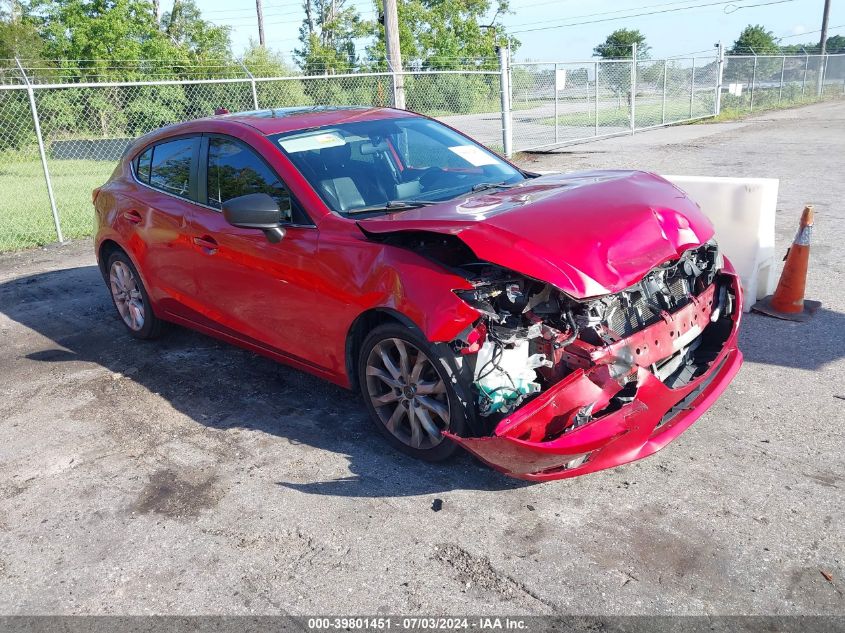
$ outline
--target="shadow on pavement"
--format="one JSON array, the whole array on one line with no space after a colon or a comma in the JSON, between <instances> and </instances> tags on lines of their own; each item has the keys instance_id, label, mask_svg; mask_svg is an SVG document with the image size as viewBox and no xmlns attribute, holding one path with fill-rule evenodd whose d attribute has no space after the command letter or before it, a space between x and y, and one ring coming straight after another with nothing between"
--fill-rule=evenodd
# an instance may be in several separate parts
<instances>
[{"instance_id":1,"label":"shadow on pavement","mask_svg":"<svg viewBox=\"0 0 845 633\"><path fill-rule=\"evenodd\" d=\"M393 451L371 427L362 402L354 394L319 379L197 333L174 326L159 341L137 341L128 336L117 317L96 265L37 274L0 284L0 311L16 322L51 340L43 349L25 355L30 360L45 363L82 362L95 363L130 378L200 424L217 429L246 428L274 435L292 444L303 444L347 456L350 475L329 481L276 482L281 486L312 494L370 497L411 496L459 489L494 490L518 488L531 484L506 478L462 454L446 463L430 464L417 461Z\"/></svg>"},{"instance_id":2,"label":"shadow on pavement","mask_svg":"<svg viewBox=\"0 0 845 633\"><path fill-rule=\"evenodd\" d=\"M782 320L754 313L744 315L740 333L740 348L743 352L746 362L752 362L811 370L819 370L828 364L845 357L845 315L821 307L809 321L801 323Z\"/></svg>"}]
</instances>

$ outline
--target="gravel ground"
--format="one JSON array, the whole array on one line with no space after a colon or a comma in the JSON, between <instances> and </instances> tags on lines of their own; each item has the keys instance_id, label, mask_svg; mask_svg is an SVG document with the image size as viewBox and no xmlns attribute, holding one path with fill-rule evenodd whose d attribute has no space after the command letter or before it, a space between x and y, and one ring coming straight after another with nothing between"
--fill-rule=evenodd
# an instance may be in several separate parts
<instances>
[{"instance_id":1,"label":"gravel ground","mask_svg":"<svg viewBox=\"0 0 845 633\"><path fill-rule=\"evenodd\" d=\"M750 315L741 332L746 364L725 396L677 441L647 460L585 477L535 486L503 478L464 455L445 465L420 464L392 452L370 429L362 404L350 393L248 353L178 328L153 344L132 341L117 321L87 242L0 256L0 614L428 613L731 614L845 613L844 497L845 477L845 285L841 252L845 243L845 103L828 103L729 124L673 128L571 148L561 153L519 157L531 169L634 167L660 172L781 178L777 247L788 247L804 202L815 202L818 214L808 295L825 303L813 321L801 326Z\"/></svg>"}]
</instances>

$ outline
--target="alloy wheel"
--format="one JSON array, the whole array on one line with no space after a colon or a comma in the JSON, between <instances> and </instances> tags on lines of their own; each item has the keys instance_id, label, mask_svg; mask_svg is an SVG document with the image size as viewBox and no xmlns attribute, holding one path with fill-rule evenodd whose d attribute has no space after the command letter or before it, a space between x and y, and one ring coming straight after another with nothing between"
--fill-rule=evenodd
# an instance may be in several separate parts
<instances>
[{"instance_id":1,"label":"alloy wheel","mask_svg":"<svg viewBox=\"0 0 845 633\"><path fill-rule=\"evenodd\" d=\"M143 328L145 320L145 309L143 297L138 283L132 270L125 262L118 260L113 262L109 275L110 287L114 302L120 315L127 327L134 331L139 331Z\"/></svg>"},{"instance_id":2,"label":"alloy wheel","mask_svg":"<svg viewBox=\"0 0 845 633\"><path fill-rule=\"evenodd\" d=\"M377 343L369 353L366 366L366 380L368 395L377 414L387 430L401 442L415 449L430 449L440 444L445 439L441 432L449 428L451 417L450 407L446 387L430 358L413 344L398 338L387 338Z\"/></svg>"}]
</instances>

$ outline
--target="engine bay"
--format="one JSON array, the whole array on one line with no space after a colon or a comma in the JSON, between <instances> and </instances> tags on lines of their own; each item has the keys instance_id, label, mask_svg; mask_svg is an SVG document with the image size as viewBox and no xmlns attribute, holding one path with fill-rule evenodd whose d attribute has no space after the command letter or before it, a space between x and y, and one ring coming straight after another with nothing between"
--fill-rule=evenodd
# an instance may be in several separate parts
<instances>
[{"instance_id":1,"label":"engine bay","mask_svg":"<svg viewBox=\"0 0 845 633\"><path fill-rule=\"evenodd\" d=\"M603 392L603 399L566 416L563 424L542 431L546 439L565 433L632 401L636 395L637 369L643 366L667 386L678 389L703 373L718 354L731 331L731 316L737 305L729 280L719 273L724 263L715 239L684 252L679 257L652 268L638 282L618 292L581 300L574 299L554 286L480 259L458 237L421 231L409 231L368 237L410 250L465 278L473 289L453 291L482 316L450 343L464 381L471 385L464 404L473 406L476 422L474 436L490 435L504 418L579 370ZM650 348L643 335L648 334L656 347L664 337L662 349Z\"/></svg>"},{"instance_id":2,"label":"engine bay","mask_svg":"<svg viewBox=\"0 0 845 633\"><path fill-rule=\"evenodd\" d=\"M713 297L707 301L712 323L728 317L733 311L733 298L725 283L719 283L718 274L722 264L717 245L711 241L653 269L636 284L617 293L580 301L572 299L549 284L528 278L491 264L474 262L460 266L473 286L473 290L457 291L458 295L483 315L479 322L452 343L454 350L472 367L472 390L478 415L492 428L502 418L578 369L586 370L604 365L608 371L596 375L596 380L612 380L619 384L608 406L617 408L631 399L635 390L637 358L641 348L630 349L624 345L625 341L693 303L706 294ZM707 345L702 327L691 322L673 332L676 337L664 356L649 364L649 370L670 388L682 386L704 371L707 358L715 358L712 345ZM590 421L593 410L573 418L572 426Z\"/></svg>"}]
</instances>

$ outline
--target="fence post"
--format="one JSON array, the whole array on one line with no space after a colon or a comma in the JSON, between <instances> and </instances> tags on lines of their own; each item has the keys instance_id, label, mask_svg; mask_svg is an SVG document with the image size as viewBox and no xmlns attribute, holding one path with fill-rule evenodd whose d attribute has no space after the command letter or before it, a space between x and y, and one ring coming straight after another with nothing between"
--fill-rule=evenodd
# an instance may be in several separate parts
<instances>
[{"instance_id":1,"label":"fence post","mask_svg":"<svg viewBox=\"0 0 845 633\"><path fill-rule=\"evenodd\" d=\"M778 103L780 104L782 100L782 96L784 84L784 78L786 58L785 54L782 59L782 68L780 80L779 95Z\"/></svg>"},{"instance_id":2,"label":"fence post","mask_svg":"<svg viewBox=\"0 0 845 633\"><path fill-rule=\"evenodd\" d=\"M559 140L558 117L558 103L559 99L558 90L558 66L556 63L554 66L554 112L555 142L557 143Z\"/></svg>"},{"instance_id":3,"label":"fence post","mask_svg":"<svg viewBox=\"0 0 845 633\"><path fill-rule=\"evenodd\" d=\"M58 242L60 243L64 242L61 226L49 172L37 108L32 85L18 58L15 59L16 64L26 84L37 141L50 204Z\"/></svg>"},{"instance_id":4,"label":"fence post","mask_svg":"<svg viewBox=\"0 0 845 633\"><path fill-rule=\"evenodd\" d=\"M721 98L723 87L725 57L724 46L720 41L717 46L718 50L717 72L716 91L714 107L714 115L717 116L721 113Z\"/></svg>"},{"instance_id":5,"label":"fence post","mask_svg":"<svg viewBox=\"0 0 845 633\"><path fill-rule=\"evenodd\" d=\"M695 87L695 81L696 59L694 56L692 60L691 78L690 95L690 101L689 118L693 118L694 107Z\"/></svg>"},{"instance_id":6,"label":"fence post","mask_svg":"<svg viewBox=\"0 0 845 633\"><path fill-rule=\"evenodd\" d=\"M662 107L662 124L666 124L666 113L667 91L668 59L664 59L663 80Z\"/></svg>"},{"instance_id":7,"label":"fence post","mask_svg":"<svg viewBox=\"0 0 845 633\"><path fill-rule=\"evenodd\" d=\"M632 136L635 132L636 126L636 121L635 117L636 111L636 95L637 73L637 45L635 42L632 46L631 77L630 104L630 115L631 119L630 123Z\"/></svg>"},{"instance_id":8,"label":"fence post","mask_svg":"<svg viewBox=\"0 0 845 633\"><path fill-rule=\"evenodd\" d=\"M245 65L242 59L237 60L248 77L250 81L254 108L256 111L259 110L259 105L256 86L255 78Z\"/></svg>"},{"instance_id":9,"label":"fence post","mask_svg":"<svg viewBox=\"0 0 845 633\"><path fill-rule=\"evenodd\" d=\"M806 82L809 64L809 55L803 47L802 48L805 52L805 68L803 73L802 88L802 101L805 95Z\"/></svg>"},{"instance_id":10,"label":"fence post","mask_svg":"<svg viewBox=\"0 0 845 633\"><path fill-rule=\"evenodd\" d=\"M510 103L511 97L510 68L510 53L509 46L498 46L497 51L499 60L500 72L501 100L502 133L503 149L505 157L510 158L512 155L512 143L513 139L512 128L512 116Z\"/></svg>"},{"instance_id":11,"label":"fence post","mask_svg":"<svg viewBox=\"0 0 845 633\"><path fill-rule=\"evenodd\" d=\"M600 69L599 62L595 62L595 87L594 91L595 95L595 131L594 135L598 137L599 125L599 71Z\"/></svg>"},{"instance_id":12,"label":"fence post","mask_svg":"<svg viewBox=\"0 0 845 633\"><path fill-rule=\"evenodd\" d=\"M824 76L826 69L826 56L819 56L819 62L817 80L817 97L820 98L823 96L824 86Z\"/></svg>"},{"instance_id":13,"label":"fence post","mask_svg":"<svg viewBox=\"0 0 845 633\"><path fill-rule=\"evenodd\" d=\"M754 54L754 62L753 67L751 87L750 94L750 112L753 112L754 96L756 81L757 67L758 61L756 53L752 53Z\"/></svg>"}]
</instances>

